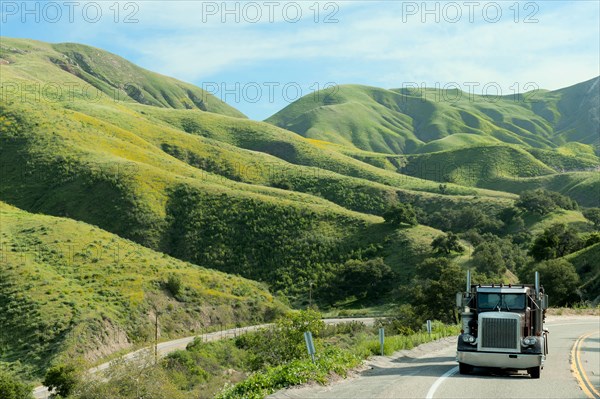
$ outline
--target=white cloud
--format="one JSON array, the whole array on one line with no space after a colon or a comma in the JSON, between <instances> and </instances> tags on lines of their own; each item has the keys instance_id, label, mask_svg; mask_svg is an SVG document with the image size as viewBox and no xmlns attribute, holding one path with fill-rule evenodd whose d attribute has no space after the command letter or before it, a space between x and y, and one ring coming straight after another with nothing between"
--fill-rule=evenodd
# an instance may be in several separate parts
<instances>
[{"instance_id":1,"label":"white cloud","mask_svg":"<svg viewBox=\"0 0 600 399\"><path fill-rule=\"evenodd\" d=\"M403 21L400 4L388 2L339 2L352 5L341 9L336 16L341 22L335 24L313 23L309 17L294 25L279 19L277 23L199 23L198 4L177 2L175 6L164 10L164 3L151 3L151 8L146 9L147 17L160 13L161 17L154 25L141 19L149 33L147 38L137 38L125 44L140 55L137 61L149 68L187 80L197 81L215 76L236 75L241 79L248 68L263 66L266 70L273 61L286 62L295 65L310 60L319 60L324 68L339 68L342 76L363 76L365 80L388 87L395 87L402 82L414 80L428 83L456 81L500 82L504 85L533 81L546 88L557 88L590 78L598 74L598 4L594 2L579 2L565 6L541 2L536 24L515 23L509 13L496 24L487 23L480 18L473 24L464 19L458 23L423 23L416 17ZM348 60L353 60L359 69L346 71Z\"/></svg>"}]
</instances>

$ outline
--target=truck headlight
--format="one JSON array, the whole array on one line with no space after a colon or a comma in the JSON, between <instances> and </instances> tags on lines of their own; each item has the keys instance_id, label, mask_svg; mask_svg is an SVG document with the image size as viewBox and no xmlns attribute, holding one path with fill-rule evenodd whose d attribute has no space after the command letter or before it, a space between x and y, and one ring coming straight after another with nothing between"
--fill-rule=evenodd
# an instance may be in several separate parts
<instances>
[{"instance_id":1,"label":"truck headlight","mask_svg":"<svg viewBox=\"0 0 600 399\"><path fill-rule=\"evenodd\" d=\"M537 342L537 338L532 336L530 336L523 339L523 345L526 346L531 346L536 344Z\"/></svg>"},{"instance_id":2,"label":"truck headlight","mask_svg":"<svg viewBox=\"0 0 600 399\"><path fill-rule=\"evenodd\" d=\"M475 337L469 334L466 334L462 336L464 342L472 344L475 343L476 339Z\"/></svg>"}]
</instances>

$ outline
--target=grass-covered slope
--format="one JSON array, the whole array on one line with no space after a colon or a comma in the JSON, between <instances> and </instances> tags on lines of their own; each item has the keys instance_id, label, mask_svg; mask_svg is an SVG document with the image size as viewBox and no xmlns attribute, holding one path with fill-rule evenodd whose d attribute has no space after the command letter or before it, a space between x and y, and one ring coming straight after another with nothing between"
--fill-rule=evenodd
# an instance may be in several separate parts
<instances>
[{"instance_id":1,"label":"grass-covered slope","mask_svg":"<svg viewBox=\"0 0 600 399\"><path fill-rule=\"evenodd\" d=\"M134 133L77 112L63 112L48 108L36 111L3 113L4 121L10 121L12 138L3 140L0 156L5 167L0 196L6 201L28 210L78 219L101 227L150 247L194 261L204 260L204 265L255 278L260 278L293 290L302 281L297 278L303 274L316 273L325 266L322 262L338 259L339 254L333 253L359 230L382 219L352 212L318 197L292 191L239 183L219 176L174 158ZM287 272L294 283L288 286L280 280ZM274 251L281 251L281 258L273 257ZM314 263L314 268L306 267L306 263Z\"/></svg>"},{"instance_id":2,"label":"grass-covered slope","mask_svg":"<svg viewBox=\"0 0 600 399\"><path fill-rule=\"evenodd\" d=\"M40 84L39 88L28 94L28 101L34 101L36 96L55 101L76 98L93 102L98 101L101 93L117 101L133 102L161 107L183 109L197 109L237 117L245 117L242 113L203 90L193 85L143 69L116 55L94 47L70 43L52 44L36 41L0 37L0 64L11 67L3 69L3 73L11 75L3 77L15 83L23 83L27 81L34 81ZM13 89L7 88L9 92ZM86 86L91 85L91 89Z\"/></svg>"},{"instance_id":3,"label":"grass-covered slope","mask_svg":"<svg viewBox=\"0 0 600 399\"><path fill-rule=\"evenodd\" d=\"M585 296L595 293L600 293L600 264L598 260L600 259L600 242L594 245L564 257L575 266L577 271L582 278L582 285L580 288ZM596 305L600 300L600 294L595 298L591 298Z\"/></svg>"},{"instance_id":4,"label":"grass-covered slope","mask_svg":"<svg viewBox=\"0 0 600 399\"><path fill-rule=\"evenodd\" d=\"M488 181L492 181L500 177L508 178L513 177L519 178L539 176L553 174L554 170L535 158L529 153L519 148L506 145L494 145L490 146L471 147L432 153L407 156L401 171L406 174L430 180L455 183L468 186L485 186Z\"/></svg>"},{"instance_id":5,"label":"grass-covered slope","mask_svg":"<svg viewBox=\"0 0 600 399\"><path fill-rule=\"evenodd\" d=\"M71 218L91 224L151 248L197 264L269 283L272 289L284 291L294 301L303 301L310 282L333 280L346 260L357 257L392 230L389 226L379 227L383 220L379 215L397 202L410 202L427 210L456 207L475 202L493 212L510 203L515 195L449 184L444 193L440 193L438 183L403 175L368 164L293 133L271 125L194 109L176 109L127 101L117 101L103 93L93 101L80 97L30 103L14 93L0 105L0 161L2 168L0 199L27 211ZM1 67L2 83L32 82L49 74L59 83L71 82L74 76L37 53L24 51ZM26 49L33 44L26 41L20 44ZM371 234L380 227L384 233ZM90 87L83 79L80 84Z\"/></svg>"},{"instance_id":6,"label":"grass-covered slope","mask_svg":"<svg viewBox=\"0 0 600 399\"><path fill-rule=\"evenodd\" d=\"M153 316L155 308L161 311L161 339L191 334L213 324L252 323L268 320L283 308L261 284L184 262L154 251L87 224L66 219L28 213L0 202L0 322L2 329L0 336L0 362L7 362L34 377L58 357L84 357L91 362L116 351L152 341L154 333ZM179 282L179 286L166 284L170 280Z\"/></svg>"},{"instance_id":7,"label":"grass-covered slope","mask_svg":"<svg viewBox=\"0 0 600 399\"><path fill-rule=\"evenodd\" d=\"M525 95L497 97L473 95L458 91L443 91L432 89L397 89L389 90L357 85L343 85L303 97L269 118L268 122L296 132L306 137L324 140L369 151L392 153L406 153L448 149L457 144L438 142L449 136L461 134L459 141L468 144L482 144L481 136L489 142L495 139L507 143L537 148L552 148L574 141L589 145L598 145L598 116L599 112L598 77L571 87L551 92L541 90Z\"/></svg>"},{"instance_id":8,"label":"grass-covered slope","mask_svg":"<svg viewBox=\"0 0 600 399\"><path fill-rule=\"evenodd\" d=\"M553 92L541 90L524 95L499 97L473 96L458 91L444 92L432 89L402 89L386 90L367 86L345 85L304 97L269 118L267 122L283 127L315 140L325 140L328 149L341 152L379 168L429 180L517 193L525 189L542 187L566 194L587 206L594 206L600 187L600 181L594 177L600 166L598 150L600 99L598 93L598 78ZM401 152L406 157L397 157Z\"/></svg>"}]
</instances>

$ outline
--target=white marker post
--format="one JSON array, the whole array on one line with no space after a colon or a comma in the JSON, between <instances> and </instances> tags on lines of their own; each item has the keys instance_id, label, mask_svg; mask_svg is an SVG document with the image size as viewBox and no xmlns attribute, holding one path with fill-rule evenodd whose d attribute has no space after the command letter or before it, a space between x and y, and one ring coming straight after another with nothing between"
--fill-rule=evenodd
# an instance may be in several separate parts
<instances>
[{"instance_id":1,"label":"white marker post","mask_svg":"<svg viewBox=\"0 0 600 399\"><path fill-rule=\"evenodd\" d=\"M384 356L384 347L385 335L384 328L379 328L379 338L381 350L381 356Z\"/></svg>"},{"instance_id":2,"label":"white marker post","mask_svg":"<svg viewBox=\"0 0 600 399\"><path fill-rule=\"evenodd\" d=\"M427 320L427 331L429 335L430 337L432 332L432 327L431 320Z\"/></svg>"},{"instance_id":3,"label":"white marker post","mask_svg":"<svg viewBox=\"0 0 600 399\"><path fill-rule=\"evenodd\" d=\"M307 348L307 350L314 364L315 358L315 353L316 353L312 336L311 332L305 332L304 335L305 340Z\"/></svg>"}]
</instances>

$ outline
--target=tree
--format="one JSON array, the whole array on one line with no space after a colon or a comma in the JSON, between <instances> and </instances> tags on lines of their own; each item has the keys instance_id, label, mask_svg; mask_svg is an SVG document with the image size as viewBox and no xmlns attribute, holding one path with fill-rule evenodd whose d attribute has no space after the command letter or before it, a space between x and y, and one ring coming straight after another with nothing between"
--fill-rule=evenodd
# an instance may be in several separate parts
<instances>
[{"instance_id":1,"label":"tree","mask_svg":"<svg viewBox=\"0 0 600 399\"><path fill-rule=\"evenodd\" d=\"M526 253L509 239L503 239L486 233L486 240L481 243L475 248L472 261L477 271L488 276L498 276L502 274L507 270L515 271L520 269L526 265L529 261Z\"/></svg>"},{"instance_id":2,"label":"tree","mask_svg":"<svg viewBox=\"0 0 600 399\"><path fill-rule=\"evenodd\" d=\"M33 399L32 391L33 387L25 383L19 378L15 375L8 371L0 369L0 398L5 399Z\"/></svg>"},{"instance_id":3,"label":"tree","mask_svg":"<svg viewBox=\"0 0 600 399\"><path fill-rule=\"evenodd\" d=\"M520 276L521 281L530 282L534 280L534 272L538 270L540 277L540 281L545 290L545 293L549 295L549 299L553 306L570 306L578 302L580 299L577 289L580 283L580 278L575 268L571 263L564 259L553 259L539 263L535 267L523 272Z\"/></svg>"},{"instance_id":4,"label":"tree","mask_svg":"<svg viewBox=\"0 0 600 399\"><path fill-rule=\"evenodd\" d=\"M518 207L530 212L542 215L548 214L557 208L572 210L578 209L579 207L576 201L557 192L540 189L528 190L521 192L519 200L514 204Z\"/></svg>"},{"instance_id":5,"label":"tree","mask_svg":"<svg viewBox=\"0 0 600 399\"><path fill-rule=\"evenodd\" d=\"M400 226L402 224L407 224L411 226L417 225L417 219L415 211L410 204L398 203L400 204L395 205L386 211L383 215L386 223L396 226Z\"/></svg>"},{"instance_id":6,"label":"tree","mask_svg":"<svg viewBox=\"0 0 600 399\"><path fill-rule=\"evenodd\" d=\"M48 369L43 380L43 384L48 387L50 391L54 390L56 395L65 398L69 396L79 382L81 373L79 366L72 363L63 363L53 366Z\"/></svg>"},{"instance_id":7,"label":"tree","mask_svg":"<svg viewBox=\"0 0 600 399\"><path fill-rule=\"evenodd\" d=\"M557 206L555 202L546 190L539 189L537 190L526 190L521 193L519 199L515 204L518 208L522 208L526 211L542 215L548 214L557 208Z\"/></svg>"},{"instance_id":8,"label":"tree","mask_svg":"<svg viewBox=\"0 0 600 399\"><path fill-rule=\"evenodd\" d=\"M464 252L465 248L460 244L459 238L456 234L452 233L448 233L447 235L441 235L437 237L432 241L431 246L437 253L449 254L452 252L456 252L460 253Z\"/></svg>"},{"instance_id":9,"label":"tree","mask_svg":"<svg viewBox=\"0 0 600 399\"><path fill-rule=\"evenodd\" d=\"M394 315L393 317L378 319L376 322L376 327L382 327L386 329L386 334L393 335L409 335L419 330L425 320L422 315L417 313L412 305L408 304L403 304L394 310Z\"/></svg>"},{"instance_id":10,"label":"tree","mask_svg":"<svg viewBox=\"0 0 600 399\"><path fill-rule=\"evenodd\" d=\"M460 232L465 232L471 230L479 232L494 232L499 230L502 226L502 222L494 216L488 215L478 207L472 206L466 206L458 210L448 209L443 212L437 211L432 213L427 217L421 219L424 223L445 231Z\"/></svg>"},{"instance_id":11,"label":"tree","mask_svg":"<svg viewBox=\"0 0 600 399\"><path fill-rule=\"evenodd\" d=\"M367 261L357 260L349 260L344 265L343 270L340 274L340 279L337 283L337 288L340 290L343 297L354 296L358 298L379 297L383 294L391 290L393 286L394 274L390 267L385 263L381 257Z\"/></svg>"},{"instance_id":12,"label":"tree","mask_svg":"<svg viewBox=\"0 0 600 399\"><path fill-rule=\"evenodd\" d=\"M416 309L418 314L424 319L436 319L445 322L457 323L457 315L455 311L455 294L463 290L464 276L460 266L446 258L428 258L418 265L413 282L412 296L411 303Z\"/></svg>"},{"instance_id":13,"label":"tree","mask_svg":"<svg viewBox=\"0 0 600 399\"><path fill-rule=\"evenodd\" d=\"M582 242L575 230L563 224L555 224L544 230L540 235L538 235L535 239L529 253L537 261L553 259L564 256L581 248Z\"/></svg>"},{"instance_id":14,"label":"tree","mask_svg":"<svg viewBox=\"0 0 600 399\"><path fill-rule=\"evenodd\" d=\"M600 208L589 208L582 211L583 215L583 216L595 225L593 226L598 230L600 230Z\"/></svg>"}]
</instances>

